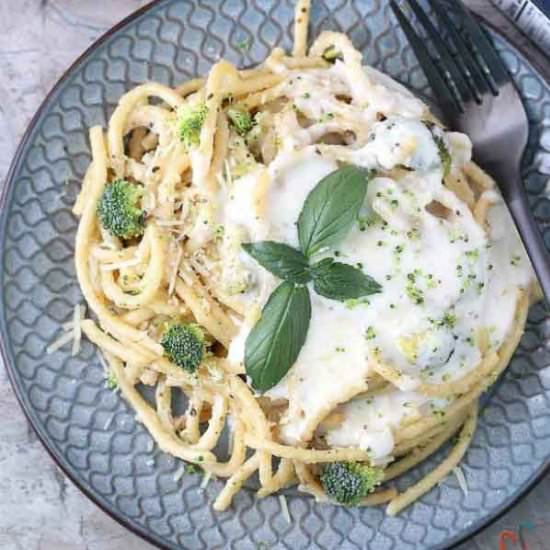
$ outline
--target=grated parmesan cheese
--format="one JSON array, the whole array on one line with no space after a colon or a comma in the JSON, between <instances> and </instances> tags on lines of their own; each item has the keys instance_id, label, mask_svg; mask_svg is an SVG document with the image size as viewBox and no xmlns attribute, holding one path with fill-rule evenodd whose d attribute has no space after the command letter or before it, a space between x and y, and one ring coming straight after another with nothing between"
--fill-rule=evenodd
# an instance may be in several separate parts
<instances>
[{"instance_id":1,"label":"grated parmesan cheese","mask_svg":"<svg viewBox=\"0 0 550 550\"><path fill-rule=\"evenodd\" d=\"M104 430L108 430L110 427L114 419L115 415L114 412L113 414L109 416L103 427Z\"/></svg>"},{"instance_id":2,"label":"grated parmesan cheese","mask_svg":"<svg viewBox=\"0 0 550 550\"><path fill-rule=\"evenodd\" d=\"M160 226L170 227L173 226L180 226L185 224L185 220L165 220L157 219L157 224Z\"/></svg>"},{"instance_id":3,"label":"grated parmesan cheese","mask_svg":"<svg viewBox=\"0 0 550 550\"><path fill-rule=\"evenodd\" d=\"M95 292L101 293L102 289L101 285L99 281L99 262L95 256L91 255L89 258L89 264L91 281Z\"/></svg>"},{"instance_id":4,"label":"grated parmesan cheese","mask_svg":"<svg viewBox=\"0 0 550 550\"><path fill-rule=\"evenodd\" d=\"M56 351L71 341L74 337L74 331L70 330L61 336L46 348L46 354L50 354Z\"/></svg>"},{"instance_id":5,"label":"grated parmesan cheese","mask_svg":"<svg viewBox=\"0 0 550 550\"><path fill-rule=\"evenodd\" d=\"M205 472L205 473L201 482L200 486L200 490L204 490L206 488L212 477L212 472Z\"/></svg>"},{"instance_id":6,"label":"grated parmesan cheese","mask_svg":"<svg viewBox=\"0 0 550 550\"><path fill-rule=\"evenodd\" d=\"M227 184L228 187L232 187L233 183L233 179L231 169L231 167L227 159L224 160L225 172L225 177Z\"/></svg>"},{"instance_id":7,"label":"grated parmesan cheese","mask_svg":"<svg viewBox=\"0 0 550 550\"><path fill-rule=\"evenodd\" d=\"M288 507L287 502L285 495L279 495L279 499L281 507L281 511L286 521L290 524L292 523Z\"/></svg>"},{"instance_id":8,"label":"grated parmesan cheese","mask_svg":"<svg viewBox=\"0 0 550 550\"><path fill-rule=\"evenodd\" d=\"M109 374L110 368L103 354L98 348L98 357L99 361L102 366L104 370L105 375Z\"/></svg>"},{"instance_id":9,"label":"grated parmesan cheese","mask_svg":"<svg viewBox=\"0 0 550 550\"><path fill-rule=\"evenodd\" d=\"M46 349L47 354L50 354L56 351L71 341L73 341L71 355L74 356L80 351L80 347L82 334L81 327L81 321L84 317L85 307L78 304L74 306L73 313L71 320L62 324L61 327L64 332L61 336L52 342Z\"/></svg>"},{"instance_id":10,"label":"grated parmesan cheese","mask_svg":"<svg viewBox=\"0 0 550 550\"><path fill-rule=\"evenodd\" d=\"M177 278L179 266L183 255L183 250L181 246L178 246L178 249L175 261L173 265L172 270L170 277L168 291L168 295L173 295Z\"/></svg>"},{"instance_id":11,"label":"grated parmesan cheese","mask_svg":"<svg viewBox=\"0 0 550 550\"><path fill-rule=\"evenodd\" d=\"M80 352L82 333L81 325L81 321L83 317L84 307L78 304L74 306L73 321L73 342L71 355L76 356Z\"/></svg>"},{"instance_id":12,"label":"grated parmesan cheese","mask_svg":"<svg viewBox=\"0 0 550 550\"><path fill-rule=\"evenodd\" d=\"M224 379L224 375L223 370L218 367L213 363L207 363L206 365L209 375L212 380L216 382L220 382Z\"/></svg>"},{"instance_id":13,"label":"grated parmesan cheese","mask_svg":"<svg viewBox=\"0 0 550 550\"><path fill-rule=\"evenodd\" d=\"M468 488L466 479L464 474L460 466L455 466L453 469L453 473L454 473L457 479L459 485L464 495L464 496L468 496Z\"/></svg>"},{"instance_id":14,"label":"grated parmesan cheese","mask_svg":"<svg viewBox=\"0 0 550 550\"><path fill-rule=\"evenodd\" d=\"M383 457L379 457L379 458L375 457L371 458L370 461L371 465L376 466L385 466L394 460L395 459L391 456L387 456Z\"/></svg>"},{"instance_id":15,"label":"grated parmesan cheese","mask_svg":"<svg viewBox=\"0 0 550 550\"><path fill-rule=\"evenodd\" d=\"M185 473L185 468L180 466L180 467L176 472L173 477L173 480L176 482L180 481L184 475Z\"/></svg>"},{"instance_id":16,"label":"grated parmesan cheese","mask_svg":"<svg viewBox=\"0 0 550 550\"><path fill-rule=\"evenodd\" d=\"M181 220L185 222L186 221L191 209L190 203L189 199L181 202L181 206L180 219Z\"/></svg>"},{"instance_id":17,"label":"grated parmesan cheese","mask_svg":"<svg viewBox=\"0 0 550 550\"><path fill-rule=\"evenodd\" d=\"M226 185L226 182L222 174L221 173L217 173L216 176L216 180L220 187L220 188L225 189Z\"/></svg>"},{"instance_id":18,"label":"grated parmesan cheese","mask_svg":"<svg viewBox=\"0 0 550 550\"><path fill-rule=\"evenodd\" d=\"M187 286L192 286L193 284L193 279L186 273L181 268L178 272L179 277L182 279Z\"/></svg>"},{"instance_id":19,"label":"grated parmesan cheese","mask_svg":"<svg viewBox=\"0 0 550 550\"><path fill-rule=\"evenodd\" d=\"M103 246L111 250L119 250L122 248L120 240L116 237L112 235L99 223L99 227L102 238L101 246Z\"/></svg>"},{"instance_id":20,"label":"grated parmesan cheese","mask_svg":"<svg viewBox=\"0 0 550 550\"><path fill-rule=\"evenodd\" d=\"M133 267L138 265L143 262L143 258L140 256L131 259L118 262L116 262L101 264L99 268L102 271L113 271L118 270L122 268Z\"/></svg>"}]
</instances>

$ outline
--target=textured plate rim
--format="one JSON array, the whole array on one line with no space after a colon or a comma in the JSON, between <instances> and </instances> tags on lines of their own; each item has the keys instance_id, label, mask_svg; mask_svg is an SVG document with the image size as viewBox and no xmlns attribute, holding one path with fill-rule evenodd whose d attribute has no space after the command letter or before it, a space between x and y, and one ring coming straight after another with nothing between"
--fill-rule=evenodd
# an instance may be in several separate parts
<instances>
[{"instance_id":1,"label":"textured plate rim","mask_svg":"<svg viewBox=\"0 0 550 550\"><path fill-rule=\"evenodd\" d=\"M25 395L18 383L14 365L8 359L6 344L8 339L4 326L0 326L0 353L12 388L19 404L28 422L53 461L82 493L105 513L127 529L158 548L170 550L169 546L159 537L114 509L112 505L87 485L73 470L43 431L42 425L35 420L32 408L27 404ZM37 124L51 100L60 88L86 58L105 42L132 22L163 3L163 0L153 0L130 14L117 23L98 38L67 68L49 91L28 124L12 159L0 197L0 243L4 241L7 220L6 207L6 200L14 184L14 177L19 167L22 154ZM487 515L442 544L434 548L442 550L450 550L467 541L495 522L530 493L534 488L550 471L550 456L543 464L516 492ZM505 37L486 19L474 14L487 27L521 56L532 71L550 86L545 76L538 71L518 47ZM3 299L0 297L0 304L3 310ZM3 283L3 274L0 275Z\"/></svg>"}]
</instances>

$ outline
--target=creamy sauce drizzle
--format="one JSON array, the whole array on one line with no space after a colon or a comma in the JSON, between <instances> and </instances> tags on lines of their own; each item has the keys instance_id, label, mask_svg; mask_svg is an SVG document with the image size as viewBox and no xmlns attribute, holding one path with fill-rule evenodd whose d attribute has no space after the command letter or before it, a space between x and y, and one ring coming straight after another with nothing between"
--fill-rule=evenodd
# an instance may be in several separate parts
<instances>
[{"instance_id":1,"label":"creamy sauce drizzle","mask_svg":"<svg viewBox=\"0 0 550 550\"><path fill-rule=\"evenodd\" d=\"M289 410L281 422L281 439L290 443L310 440L319 421L340 403L343 422L325 433L329 444L368 448L376 461L390 456L393 448L392 430L408 415L430 414L441 404L414 391L421 381L435 383L458 379L481 361L478 339L480 328L488 332L490 349L497 349L504 341L513 321L518 288L527 286L534 276L501 198L494 193L487 232L476 223L467 205L442 184L443 168L437 144L429 127L420 120L425 110L424 105L388 77L370 69L366 70L367 88L347 78L345 65L337 63L333 69L291 74L287 93L303 113L319 122L302 129L291 114L282 115L282 151L268 167L269 184L265 204L260 207L253 198L260 171L254 170L234 180L220 200L220 218L225 228L222 262L227 276L248 281L237 298L246 310L263 306L278 281L240 250L241 242L270 239L298 246L296 223L306 197L320 179L337 168L336 159L377 170L379 175L371 180L360 219L337 249L325 253L364 270L384 287L381 293L346 304L323 298L310 289L313 313L307 338L295 365L267 395L289 400ZM357 396L368 389L369 359L373 353L402 372L401 386L373 399ZM354 146L319 149L313 144L319 135L344 127L357 127L358 123L369 130L358 129ZM452 155L453 171L471 159L471 145L466 135L441 132L440 136ZM245 339L254 323L245 316L240 333L229 349L229 361L243 362ZM338 93L351 96L349 105L334 98ZM433 212L434 201L443 206L444 217ZM377 121L376 112L384 112L385 120ZM359 96L368 88L371 96Z\"/></svg>"}]
</instances>

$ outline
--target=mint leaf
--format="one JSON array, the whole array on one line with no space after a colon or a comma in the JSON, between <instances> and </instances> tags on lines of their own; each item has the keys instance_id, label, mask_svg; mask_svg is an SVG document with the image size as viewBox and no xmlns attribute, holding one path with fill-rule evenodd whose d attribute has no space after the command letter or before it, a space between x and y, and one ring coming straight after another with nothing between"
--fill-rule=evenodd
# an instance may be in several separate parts
<instances>
[{"instance_id":1,"label":"mint leaf","mask_svg":"<svg viewBox=\"0 0 550 550\"><path fill-rule=\"evenodd\" d=\"M303 253L309 257L321 250L337 243L343 239L357 219L361 207L365 198L369 176L369 170L351 165L347 165L331 173L321 180L309 194L304 204L298 220L298 231L300 245Z\"/></svg>"},{"instance_id":2,"label":"mint leaf","mask_svg":"<svg viewBox=\"0 0 550 550\"><path fill-rule=\"evenodd\" d=\"M241 247L261 265L276 276L284 280L298 284L305 284L311 280L311 275L309 271L309 266L307 258L299 251L285 244L272 241L262 241L251 243L244 243Z\"/></svg>"},{"instance_id":3,"label":"mint leaf","mask_svg":"<svg viewBox=\"0 0 550 550\"><path fill-rule=\"evenodd\" d=\"M284 281L271 295L263 310L260 318L248 336L245 345L245 366L247 375L251 378L253 388L260 391L266 391L276 385L285 375L295 362L305 341L311 317L311 304L308 289L304 286L297 286Z\"/></svg>"},{"instance_id":4,"label":"mint leaf","mask_svg":"<svg viewBox=\"0 0 550 550\"><path fill-rule=\"evenodd\" d=\"M315 292L330 299L345 301L361 298L380 291L382 287L362 271L346 264L337 263L331 258L324 259L313 266L309 265L309 258L316 253L342 240L355 222L365 198L370 172L365 169L349 165L333 172L321 180L307 197L298 220L298 234L301 251L284 244L271 241L243 244L243 249L261 265L275 275L284 280L271 295L263 309L259 320L252 329L245 343L245 368L253 388L259 391L269 390L283 378L295 362L306 339L311 317L311 303L308 289L304 285L313 279Z\"/></svg>"},{"instance_id":5,"label":"mint leaf","mask_svg":"<svg viewBox=\"0 0 550 550\"><path fill-rule=\"evenodd\" d=\"M340 301L356 299L380 292L382 287L372 278L364 273L359 269L347 264L335 262L329 257L315 264L312 268L312 272L314 283L314 288L317 293L327 298Z\"/></svg>"}]
</instances>

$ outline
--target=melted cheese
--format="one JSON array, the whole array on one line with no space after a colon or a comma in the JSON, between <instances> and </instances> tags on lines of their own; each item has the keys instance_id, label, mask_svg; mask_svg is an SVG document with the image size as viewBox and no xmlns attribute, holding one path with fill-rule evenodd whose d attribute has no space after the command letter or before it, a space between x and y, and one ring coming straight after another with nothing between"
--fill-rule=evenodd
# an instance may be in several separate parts
<instances>
[{"instance_id":1,"label":"melted cheese","mask_svg":"<svg viewBox=\"0 0 550 550\"><path fill-rule=\"evenodd\" d=\"M500 197L494 193L495 204L489 212L489 233L476 223L467 205L443 185L443 168L438 147L429 128L420 119L426 107L386 76L370 70L364 74L370 85L349 82L343 63L331 69L293 74L287 85L287 93L308 117L321 119L330 111L334 116L296 131L296 116L288 113L278 119L279 131L283 136L281 151L269 166L264 208L260 210L253 199L259 176L258 170L236 179L220 199L220 215L227 232L238 243L268 239L298 246L296 223L306 197L320 179L337 168L336 159L377 170L378 176L371 180L360 219L337 249L323 253L361 268L384 287L380 293L346 304L319 296L310 288L312 316L306 341L294 366L267 395L288 400L289 408L281 422L281 440L292 444L309 440L325 415L342 403L343 423L325 433L329 444L357 446L370 449L373 457L379 460L392 454L393 442L392 430L412 411L417 415L439 405L414 391L422 381L434 383L458 379L480 362L481 354L476 341L480 328L488 331L490 348L497 349L506 337L513 319L518 289L532 281L532 271ZM260 310L279 281L238 248L224 245L221 249L223 263L244 274L250 283L239 297L245 309ZM372 354L402 372L400 387L371 400L359 395L367 390ZM355 145L318 149L313 144L321 133L339 127L357 127L357 121L369 128L367 133L359 129ZM450 151L454 171L470 159L471 145L466 135L441 132L441 139ZM247 315L229 351L229 361L243 362L245 340L258 315ZM335 94L349 93L351 103L337 102ZM386 119L377 122L375 112L384 112ZM368 88L367 97L357 97Z\"/></svg>"}]
</instances>

